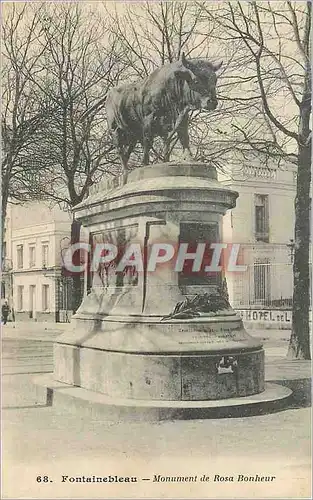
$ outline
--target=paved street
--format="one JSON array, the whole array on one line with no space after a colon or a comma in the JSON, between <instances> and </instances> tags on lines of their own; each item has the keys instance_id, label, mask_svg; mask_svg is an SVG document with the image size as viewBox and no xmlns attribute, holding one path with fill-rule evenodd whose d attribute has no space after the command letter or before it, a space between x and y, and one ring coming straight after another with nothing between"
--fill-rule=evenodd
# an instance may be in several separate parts
<instances>
[{"instance_id":1,"label":"paved street","mask_svg":"<svg viewBox=\"0 0 313 500\"><path fill-rule=\"evenodd\" d=\"M3 341L2 348L2 375L28 373L39 373L51 371L53 370L53 356L52 343L38 340L8 338Z\"/></svg>"},{"instance_id":2,"label":"paved street","mask_svg":"<svg viewBox=\"0 0 313 500\"><path fill-rule=\"evenodd\" d=\"M310 474L310 409L306 407L293 408L267 415L231 419L183 421L155 423L116 423L86 419L65 409L45 406L45 402L38 395L32 381L36 373L52 370L52 343L47 341L9 338L3 340L3 437L4 481L3 498L77 498L146 497L181 498L191 495L202 498L265 497L305 498L310 496L309 480ZM138 483L125 487L123 483L111 484L85 484L73 482L62 482L62 475L138 476ZM197 483L179 484L170 484L153 481L154 474L168 476L198 476ZM237 474L276 476L274 483L236 482ZM214 475L234 477L235 482L214 480ZM49 475L49 483L38 483L36 477ZM204 474L210 476L210 481L206 483L198 480ZM280 366L282 360L272 358Z\"/></svg>"}]
</instances>

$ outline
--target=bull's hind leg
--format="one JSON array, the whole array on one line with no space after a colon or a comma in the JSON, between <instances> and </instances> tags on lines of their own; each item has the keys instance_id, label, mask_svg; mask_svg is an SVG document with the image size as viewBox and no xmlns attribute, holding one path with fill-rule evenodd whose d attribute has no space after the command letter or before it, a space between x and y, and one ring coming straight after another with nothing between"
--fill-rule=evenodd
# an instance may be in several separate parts
<instances>
[{"instance_id":1,"label":"bull's hind leg","mask_svg":"<svg viewBox=\"0 0 313 500\"><path fill-rule=\"evenodd\" d=\"M137 142L136 140L131 140L125 154L126 162L128 165L128 161L130 157L130 156L133 151L135 147Z\"/></svg>"},{"instance_id":2,"label":"bull's hind leg","mask_svg":"<svg viewBox=\"0 0 313 500\"><path fill-rule=\"evenodd\" d=\"M118 128L116 128L111 130L112 137L113 141L114 146L115 145L118 155L119 156L122 168L122 173L124 176L124 172L126 168L126 164L124 156L125 156L124 151L123 140L123 136L121 130Z\"/></svg>"},{"instance_id":3,"label":"bull's hind leg","mask_svg":"<svg viewBox=\"0 0 313 500\"><path fill-rule=\"evenodd\" d=\"M118 153L121 161L122 171L121 173L122 177L122 182L123 186L126 182L127 178L127 160L123 146L119 148L116 149L118 149Z\"/></svg>"},{"instance_id":4,"label":"bull's hind leg","mask_svg":"<svg viewBox=\"0 0 313 500\"><path fill-rule=\"evenodd\" d=\"M126 147L123 151L122 164L123 162L123 185L126 184L128 171L128 163L130 156L133 151L137 141L131 141L127 148Z\"/></svg>"},{"instance_id":5,"label":"bull's hind leg","mask_svg":"<svg viewBox=\"0 0 313 500\"><path fill-rule=\"evenodd\" d=\"M127 138L122 130L117 128L113 134L114 141L121 161L122 169L122 181L123 185L126 183L127 179L128 166L128 162L130 155L134 148L136 142L131 141Z\"/></svg>"}]
</instances>

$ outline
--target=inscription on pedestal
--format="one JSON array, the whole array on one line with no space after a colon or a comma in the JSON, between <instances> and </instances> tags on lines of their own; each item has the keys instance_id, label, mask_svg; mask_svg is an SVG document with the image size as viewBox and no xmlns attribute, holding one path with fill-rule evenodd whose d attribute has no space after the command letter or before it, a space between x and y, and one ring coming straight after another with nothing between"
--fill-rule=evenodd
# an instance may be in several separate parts
<instances>
[{"instance_id":1,"label":"inscription on pedestal","mask_svg":"<svg viewBox=\"0 0 313 500\"><path fill-rule=\"evenodd\" d=\"M178 344L209 344L224 343L230 340L231 341L239 342L245 340L245 336L243 330L242 332L241 327L233 328L225 328L216 326L218 327L214 328L206 327L205 333L196 335L192 335L188 340L180 340ZM182 329L180 331L185 334L189 332L187 332Z\"/></svg>"}]
</instances>

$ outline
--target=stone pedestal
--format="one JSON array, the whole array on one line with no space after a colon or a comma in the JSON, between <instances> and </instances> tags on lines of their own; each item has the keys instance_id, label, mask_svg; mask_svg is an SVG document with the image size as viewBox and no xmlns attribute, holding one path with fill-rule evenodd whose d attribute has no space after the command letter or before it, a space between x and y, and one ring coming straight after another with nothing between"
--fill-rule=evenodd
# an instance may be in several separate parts
<instances>
[{"instance_id":1,"label":"stone pedestal","mask_svg":"<svg viewBox=\"0 0 313 500\"><path fill-rule=\"evenodd\" d=\"M192 234L193 241L215 243L219 241L221 220L227 209L234 208L238 194L224 187L218 182L215 170L204 164L182 164L168 163L139 168L130 173L126 185L93 195L75 208L75 215L90 232L94 242L110 241L123 248L133 242L140 245L143 258L143 271L130 270L122 277L109 268L95 275L91 292L85 296L79 309L72 319L71 331L61 335L55 343L55 361L54 378L61 382L101 393L112 398L124 398L138 400L191 401L218 400L258 394L264 390L264 353L261 345L244 330L241 318L229 307L212 311L200 311L196 317L176 317L170 315L177 303L205 293L209 295L220 293L221 275L184 275L175 271L173 262L157 265L156 270L149 272L147 265L152 243L166 243L177 246Z\"/></svg>"}]
</instances>

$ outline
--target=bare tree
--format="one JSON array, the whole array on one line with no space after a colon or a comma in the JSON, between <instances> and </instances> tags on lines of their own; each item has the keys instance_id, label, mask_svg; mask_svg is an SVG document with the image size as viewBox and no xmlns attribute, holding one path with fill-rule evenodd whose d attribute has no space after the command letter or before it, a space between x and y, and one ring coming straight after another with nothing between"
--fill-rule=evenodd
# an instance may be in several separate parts
<instances>
[{"instance_id":1,"label":"bare tree","mask_svg":"<svg viewBox=\"0 0 313 500\"><path fill-rule=\"evenodd\" d=\"M208 19L212 23L213 19L217 27L216 38L227 44L236 41L238 48L237 58L241 59L248 85L243 80L240 90L245 89L246 98L251 99L251 104L257 106L264 115L270 133L268 143L274 156L297 164L297 189L295 203L295 235L294 262L293 266L294 284L292 322L292 332L289 347L289 357L310 359L309 307L310 303L309 260L310 224L309 220L311 171L311 132L310 128L311 106L311 59L310 55L311 37L311 2L290 2L278 3L253 1L246 4L242 2L219 4L219 10L208 9L207 3L201 4ZM256 151L255 142L249 140L249 128L239 123L237 129L246 144ZM237 91L235 88L228 97L232 99ZM234 81L238 81L238 75L234 74ZM260 149L264 148L263 140Z\"/></svg>"},{"instance_id":2,"label":"bare tree","mask_svg":"<svg viewBox=\"0 0 313 500\"><path fill-rule=\"evenodd\" d=\"M93 10L86 12L78 5L60 4L62 5L48 5L40 10L40 28L43 33L43 45L47 48L44 54L44 66L38 71L29 75L33 83L55 110L48 127L42 135L43 152L48 154L48 165L54 176L53 182L46 189L46 194L57 201L64 202L71 207L82 201L88 193L88 189L103 173L108 171L108 158L114 163L110 155L112 148L106 133L105 118L102 111L108 89L113 84L119 72L119 65L113 50L114 43L107 36L101 21Z\"/></svg>"},{"instance_id":3,"label":"bare tree","mask_svg":"<svg viewBox=\"0 0 313 500\"><path fill-rule=\"evenodd\" d=\"M44 51L44 46L39 46L38 41L41 32L37 30L39 23L40 7L36 14L29 19L25 19L26 6L18 7L14 4L5 6L4 19L2 27L3 39L2 94L2 109L1 124L3 157L2 162L2 228L1 241L3 250L4 228L4 223L7 211L7 202L18 203L26 200L32 195L33 177L40 166L32 161L31 150L38 148L38 132L43 125L50 111L46 103L36 92L31 83L29 72L35 68Z\"/></svg>"},{"instance_id":4,"label":"bare tree","mask_svg":"<svg viewBox=\"0 0 313 500\"><path fill-rule=\"evenodd\" d=\"M183 51L188 58L195 54L199 57L208 57L208 42L210 38L210 30L207 29L206 33L202 34L201 25L204 29L204 23L201 19L202 8L187 2L158 2L154 3L146 2L141 5L128 5L121 13L107 8L106 12L110 20L110 30L117 38L124 49L124 64L129 68L127 74L141 78L150 74L155 68L178 59Z\"/></svg>"},{"instance_id":5,"label":"bare tree","mask_svg":"<svg viewBox=\"0 0 313 500\"><path fill-rule=\"evenodd\" d=\"M42 34L39 42L44 50L42 58L42 65L34 72L30 67L28 75L33 85L44 97L54 111L47 124L40 132L41 146L37 154L45 170L45 175L49 180L41 191L45 196L70 209L82 201L89 194L89 188L105 174L115 173L117 163L111 143L106 132L106 122L103 113L103 108L107 91L118 77L120 67L114 48L114 42L107 34L104 25L97 12L91 9L87 11L77 4L62 4L58 5L48 4L38 10L35 4L32 9L39 18L39 29ZM75 311L79 305L81 289L80 276L74 276L73 307ZM71 231L71 242L75 243L79 239L80 225L73 219Z\"/></svg>"},{"instance_id":6,"label":"bare tree","mask_svg":"<svg viewBox=\"0 0 313 500\"><path fill-rule=\"evenodd\" d=\"M3 221L8 197L23 200L30 193L32 198L40 196L58 203L63 208L71 209L88 195L90 187L105 174L116 175L118 162L106 130L106 122L103 109L108 89L117 81L121 71L121 64L117 58L118 50L113 39L105 28L105 23L96 8L70 4L32 4L17 8L8 8L4 25L5 54L8 66L4 69L6 81L4 88L5 105L3 109L2 128L5 155L3 173ZM74 310L79 305L80 277L74 277ZM79 225L73 220L71 232L73 242L79 238Z\"/></svg>"}]
</instances>

